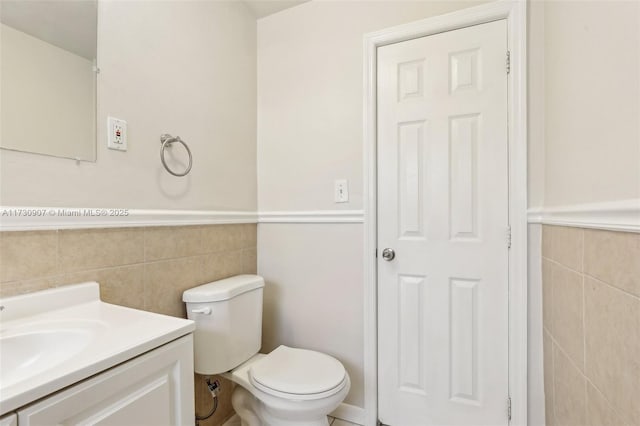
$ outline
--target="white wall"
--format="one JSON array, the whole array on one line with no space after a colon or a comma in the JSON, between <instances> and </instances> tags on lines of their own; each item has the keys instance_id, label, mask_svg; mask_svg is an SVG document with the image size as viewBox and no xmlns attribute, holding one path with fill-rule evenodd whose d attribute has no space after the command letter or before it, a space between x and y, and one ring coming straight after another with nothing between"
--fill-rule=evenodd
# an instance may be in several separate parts
<instances>
[{"instance_id":1,"label":"white wall","mask_svg":"<svg viewBox=\"0 0 640 426\"><path fill-rule=\"evenodd\" d=\"M258 202L261 210L362 209L362 49L363 35L370 32L467 7L477 3L452 1L313 1L258 20L258 177L259 185ZM335 205L333 201L333 181L336 177L349 179L351 203Z\"/></svg>"},{"instance_id":2,"label":"white wall","mask_svg":"<svg viewBox=\"0 0 640 426\"><path fill-rule=\"evenodd\" d=\"M161 2L131 1L123 2L99 2L98 60L101 71L98 77L98 139L97 162L92 163L0 150L0 203L4 205L75 206L178 209L256 210L256 21L242 2L171 1ZM179 135L190 144L194 157L193 171L185 178L175 178L163 170L159 157L159 136L163 133ZM106 149L106 118L108 114L128 121L129 149L126 153Z\"/></svg>"},{"instance_id":3,"label":"white wall","mask_svg":"<svg viewBox=\"0 0 640 426\"><path fill-rule=\"evenodd\" d=\"M546 177L544 198L546 206L568 205L640 198L640 2L634 1L552 1L544 4L545 128L545 161Z\"/></svg>"},{"instance_id":4,"label":"white wall","mask_svg":"<svg viewBox=\"0 0 640 426\"><path fill-rule=\"evenodd\" d=\"M258 202L260 211L362 210L362 68L362 41L365 33L466 7L472 4L460 2L346 1L313 1L258 20ZM346 364L354 384L345 402L363 407L363 284L362 279L363 233L362 224L272 224L260 223L258 237L258 271L267 281L266 311L278 319L270 318L265 326L265 342L269 347L279 343L315 348L333 354ZM349 179L350 203L338 204L333 203L333 180L339 178Z\"/></svg>"},{"instance_id":5,"label":"white wall","mask_svg":"<svg viewBox=\"0 0 640 426\"><path fill-rule=\"evenodd\" d=\"M266 278L263 335L263 351L270 351L281 344L322 351L338 358L345 366L352 382L352 390L346 402L362 406L363 394L363 347L362 268L353 265L362 265L362 252L360 242L363 238L362 226L347 224L328 226L324 224L259 224L258 237L260 251L258 258L258 272Z\"/></svg>"},{"instance_id":6,"label":"white wall","mask_svg":"<svg viewBox=\"0 0 640 426\"><path fill-rule=\"evenodd\" d=\"M92 61L53 45L6 25L1 24L1 68L0 72L1 98L1 131L0 144L3 148L20 149L60 156L91 160L95 159L95 143L91 143L95 134L95 75Z\"/></svg>"}]
</instances>

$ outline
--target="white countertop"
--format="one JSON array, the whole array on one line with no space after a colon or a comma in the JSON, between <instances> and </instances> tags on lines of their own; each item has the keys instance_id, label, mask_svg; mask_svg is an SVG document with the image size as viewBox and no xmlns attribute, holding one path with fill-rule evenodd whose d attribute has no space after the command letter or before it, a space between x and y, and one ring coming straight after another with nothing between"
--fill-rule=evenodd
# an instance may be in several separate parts
<instances>
[{"instance_id":1,"label":"white countertop","mask_svg":"<svg viewBox=\"0 0 640 426\"><path fill-rule=\"evenodd\" d=\"M5 370L0 381L0 416L22 406L112 367L194 331L195 327L193 321L107 304L99 300L99 288L97 283L83 283L0 300L0 306L5 306L0 315L0 338L8 338L14 335L52 331L80 326L87 342L75 348L68 348L69 353L74 352L73 356L63 360L48 368L39 368L37 358L28 373L17 375ZM0 357L0 369L5 368L9 360L5 362ZM58 347L58 352L65 352ZM53 362L50 357L47 361Z\"/></svg>"}]
</instances>

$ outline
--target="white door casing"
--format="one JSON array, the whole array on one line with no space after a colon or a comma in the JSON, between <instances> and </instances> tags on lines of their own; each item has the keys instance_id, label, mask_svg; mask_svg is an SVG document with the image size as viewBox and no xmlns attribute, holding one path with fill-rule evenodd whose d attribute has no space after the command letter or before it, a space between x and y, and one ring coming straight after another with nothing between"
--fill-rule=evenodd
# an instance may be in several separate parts
<instances>
[{"instance_id":1,"label":"white door casing","mask_svg":"<svg viewBox=\"0 0 640 426\"><path fill-rule=\"evenodd\" d=\"M380 421L394 426L461 425L507 425L507 399L509 390L508 239L509 214L507 100L507 24L504 19L492 22L384 46L378 49L377 105L378 109L378 349L378 400ZM394 249L397 257L388 263L379 255L386 246Z\"/></svg>"}]
</instances>

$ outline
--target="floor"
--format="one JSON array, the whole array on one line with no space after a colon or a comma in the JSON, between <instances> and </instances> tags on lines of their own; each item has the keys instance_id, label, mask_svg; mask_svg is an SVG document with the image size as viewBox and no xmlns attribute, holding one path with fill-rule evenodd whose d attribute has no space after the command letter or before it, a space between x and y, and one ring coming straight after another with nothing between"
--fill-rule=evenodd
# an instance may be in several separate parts
<instances>
[{"instance_id":1,"label":"floor","mask_svg":"<svg viewBox=\"0 0 640 426\"><path fill-rule=\"evenodd\" d=\"M329 417L329 425L332 426L358 426L357 424L348 422L340 419L336 419L331 417ZM226 422L225 422L224 426L239 426L241 425L240 420L237 416L238 415L235 415L231 418Z\"/></svg>"},{"instance_id":2,"label":"floor","mask_svg":"<svg viewBox=\"0 0 640 426\"><path fill-rule=\"evenodd\" d=\"M329 422L330 426L357 426L357 424L345 421L341 419L337 419L330 417L329 418Z\"/></svg>"}]
</instances>

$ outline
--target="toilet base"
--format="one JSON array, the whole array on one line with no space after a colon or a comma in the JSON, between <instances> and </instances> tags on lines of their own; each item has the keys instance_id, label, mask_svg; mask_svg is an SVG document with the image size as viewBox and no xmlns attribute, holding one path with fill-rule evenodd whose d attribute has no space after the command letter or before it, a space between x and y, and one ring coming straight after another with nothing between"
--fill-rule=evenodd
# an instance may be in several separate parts
<instances>
[{"instance_id":1,"label":"toilet base","mask_svg":"<svg viewBox=\"0 0 640 426\"><path fill-rule=\"evenodd\" d=\"M269 409L248 391L241 386L236 386L232 395L232 405L241 421L241 426L329 426L327 416L323 414L314 419L312 418L303 419L297 418L292 419L288 418L282 418L276 410Z\"/></svg>"}]
</instances>

